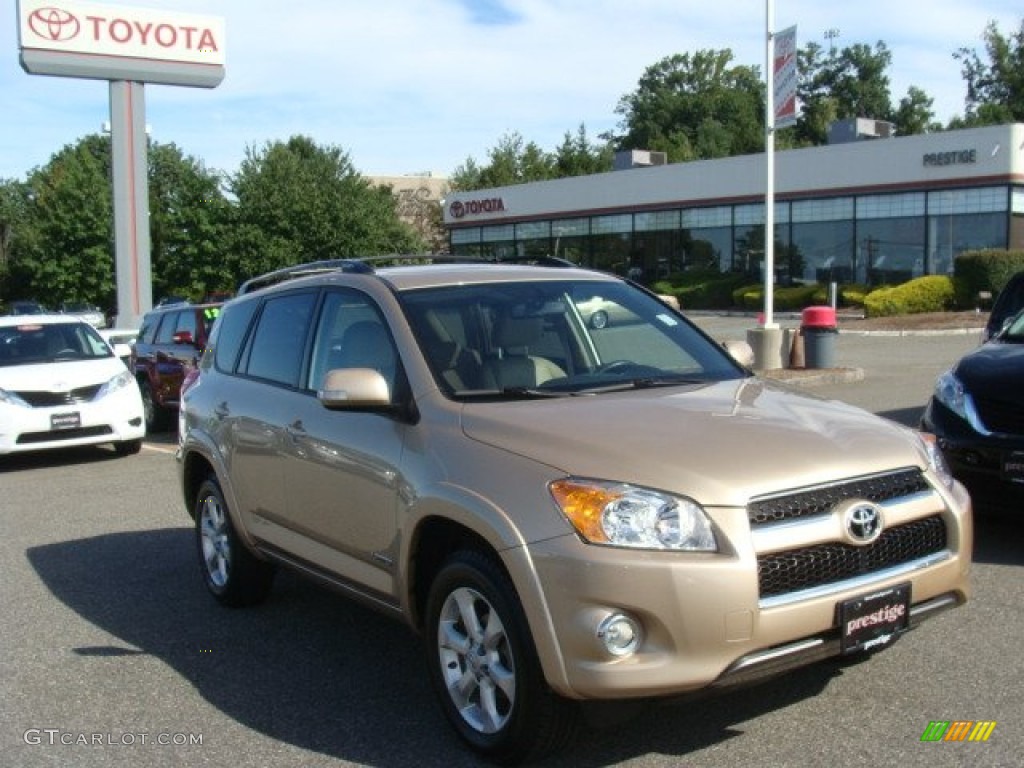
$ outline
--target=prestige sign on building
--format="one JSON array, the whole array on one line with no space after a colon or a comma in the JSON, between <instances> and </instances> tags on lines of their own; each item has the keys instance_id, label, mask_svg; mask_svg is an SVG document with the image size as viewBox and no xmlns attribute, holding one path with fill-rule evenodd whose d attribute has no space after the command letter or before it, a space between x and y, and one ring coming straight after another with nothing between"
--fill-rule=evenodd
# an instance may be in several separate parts
<instances>
[{"instance_id":1,"label":"prestige sign on building","mask_svg":"<svg viewBox=\"0 0 1024 768\"><path fill-rule=\"evenodd\" d=\"M206 87L216 86L224 77L225 53L225 31L223 18L176 13L162 10L52 0L22 0L19 4L19 42L23 67L28 73L103 79L115 79Z\"/></svg>"}]
</instances>

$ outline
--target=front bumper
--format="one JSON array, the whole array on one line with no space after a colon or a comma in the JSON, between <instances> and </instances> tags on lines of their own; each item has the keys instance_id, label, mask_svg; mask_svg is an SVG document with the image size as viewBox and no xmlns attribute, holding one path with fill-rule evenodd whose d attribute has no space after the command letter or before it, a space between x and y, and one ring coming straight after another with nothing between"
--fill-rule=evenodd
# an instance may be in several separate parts
<instances>
[{"instance_id":1,"label":"front bumper","mask_svg":"<svg viewBox=\"0 0 1024 768\"><path fill-rule=\"evenodd\" d=\"M80 446L131 441L144 438L146 432L141 401L136 386L127 386L110 393L99 400L52 407L27 408L22 406L0 404L0 455ZM58 417L57 422L68 424L72 414L77 414L77 421L66 428L55 428L54 416Z\"/></svg>"},{"instance_id":2,"label":"front bumper","mask_svg":"<svg viewBox=\"0 0 1024 768\"><path fill-rule=\"evenodd\" d=\"M547 622L540 621L534 606L526 605L548 681L560 694L581 700L670 696L713 686L722 686L754 680L840 653L839 605L902 584L910 584L910 626L968 599L972 534L970 501L962 486L955 486L952 505L945 507L937 491L909 503L913 510L886 511L892 525L900 525L899 515L936 514L936 503L947 528L947 545L940 552L871 574L836 581L820 588L782 598L763 598L759 593L758 558L765 543L752 536L745 509L716 510L712 515L720 540L728 549L718 554L675 553L627 550L585 544L573 535L532 545L519 564L533 569L543 594ZM642 643L633 655L616 658L609 654L599 636L599 626L613 614L626 614L642 626ZM818 537L824 523L818 521L812 525L788 524L793 540L788 546L804 546L803 536ZM537 627L546 625L552 636L539 638Z\"/></svg>"}]
</instances>

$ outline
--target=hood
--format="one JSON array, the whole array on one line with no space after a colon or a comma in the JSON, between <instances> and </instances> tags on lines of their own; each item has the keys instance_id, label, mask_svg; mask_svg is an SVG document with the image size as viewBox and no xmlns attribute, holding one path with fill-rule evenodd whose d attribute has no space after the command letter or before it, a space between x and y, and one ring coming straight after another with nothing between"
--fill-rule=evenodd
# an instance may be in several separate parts
<instances>
[{"instance_id":1,"label":"hood","mask_svg":"<svg viewBox=\"0 0 1024 768\"><path fill-rule=\"evenodd\" d=\"M52 391L57 392L104 383L125 370L125 365L119 358L112 356L87 360L51 362L0 367L0 388L10 391Z\"/></svg>"},{"instance_id":2,"label":"hood","mask_svg":"<svg viewBox=\"0 0 1024 768\"><path fill-rule=\"evenodd\" d=\"M463 430L469 438L545 463L569 475L627 482L685 495L707 506L744 506L750 497L909 466L925 466L926 457L912 430L854 407L751 378L692 387L635 391L544 400L467 404L463 411Z\"/></svg>"},{"instance_id":3,"label":"hood","mask_svg":"<svg viewBox=\"0 0 1024 768\"><path fill-rule=\"evenodd\" d=\"M1024 344L995 341L990 341L962 358L955 368L955 372L968 391L973 394L1002 400L1009 399L1020 401L1020 384L1024 379Z\"/></svg>"}]
</instances>

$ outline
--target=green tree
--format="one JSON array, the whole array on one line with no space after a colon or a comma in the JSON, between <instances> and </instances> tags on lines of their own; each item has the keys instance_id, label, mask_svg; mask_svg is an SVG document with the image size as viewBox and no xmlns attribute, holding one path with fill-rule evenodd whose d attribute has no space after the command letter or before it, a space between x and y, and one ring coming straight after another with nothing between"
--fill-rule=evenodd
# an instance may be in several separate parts
<instances>
[{"instance_id":1,"label":"green tree","mask_svg":"<svg viewBox=\"0 0 1024 768\"><path fill-rule=\"evenodd\" d=\"M648 68L641 77L635 91L622 97L614 111L623 117L620 127L621 133L610 137L618 149L647 149L666 152L670 162L721 157L762 151L764 144L764 85L756 68L732 65L733 55L730 50L703 50L692 54L676 54L665 58Z\"/></svg>"},{"instance_id":2,"label":"green tree","mask_svg":"<svg viewBox=\"0 0 1024 768\"><path fill-rule=\"evenodd\" d=\"M21 290L52 306L65 301L84 301L104 307L110 307L115 291L113 252L112 198L110 190L110 142L106 136L90 135L58 152L45 167L36 169L29 174L24 239L15 243L11 271Z\"/></svg>"},{"instance_id":3,"label":"green tree","mask_svg":"<svg viewBox=\"0 0 1024 768\"><path fill-rule=\"evenodd\" d=\"M451 180L453 189L464 190L506 186L550 179L555 177L555 159L543 151L535 142L526 142L519 132L511 132L502 136L495 147L488 151L489 163L483 167L471 158L454 170Z\"/></svg>"},{"instance_id":4,"label":"green tree","mask_svg":"<svg viewBox=\"0 0 1024 768\"><path fill-rule=\"evenodd\" d=\"M582 122L575 133L566 132L562 142L556 149L554 155L554 175L558 178L588 175L612 170L613 150L607 142L597 145L589 140L585 126Z\"/></svg>"},{"instance_id":5,"label":"green tree","mask_svg":"<svg viewBox=\"0 0 1024 768\"><path fill-rule=\"evenodd\" d=\"M309 137L295 136L284 142L267 143L260 149L248 148L239 170L230 180L229 187L237 202L231 250L237 260L236 270L241 278L304 261L420 251L423 244L413 230L398 219L396 198L388 187L374 187L356 171L347 153L338 147L319 147Z\"/></svg>"},{"instance_id":6,"label":"green tree","mask_svg":"<svg viewBox=\"0 0 1024 768\"><path fill-rule=\"evenodd\" d=\"M184 295L196 300L213 291L233 290L237 285L231 257L226 246L233 214L232 206L221 190L219 176L206 170L198 160L185 156L176 145L151 143L149 151L148 176L150 216L151 262L154 298L169 295Z\"/></svg>"},{"instance_id":7,"label":"green tree","mask_svg":"<svg viewBox=\"0 0 1024 768\"><path fill-rule=\"evenodd\" d=\"M817 43L810 43L798 52L799 73L798 84L798 98L801 104L801 112L796 128L796 144L801 146L826 144L829 125L834 121L856 118L868 118L894 122L898 134L920 133L932 126L931 99L920 88L912 87L897 109L892 108L888 71L892 63L892 55L885 43L879 41L873 48L862 43L826 53Z\"/></svg>"},{"instance_id":8,"label":"green tree","mask_svg":"<svg viewBox=\"0 0 1024 768\"><path fill-rule=\"evenodd\" d=\"M961 48L952 55L961 63L961 69L967 88L964 117L951 122L951 127L998 124L1024 121L1024 18L1016 32L1008 36L1003 35L995 22L990 22L984 33L986 60L975 49Z\"/></svg>"},{"instance_id":9,"label":"green tree","mask_svg":"<svg viewBox=\"0 0 1024 768\"><path fill-rule=\"evenodd\" d=\"M11 283L11 266L16 260L15 252L25 247L29 240L28 217L28 210L30 199L29 188L26 183L12 179L0 181L0 300L19 298L17 287Z\"/></svg>"}]
</instances>

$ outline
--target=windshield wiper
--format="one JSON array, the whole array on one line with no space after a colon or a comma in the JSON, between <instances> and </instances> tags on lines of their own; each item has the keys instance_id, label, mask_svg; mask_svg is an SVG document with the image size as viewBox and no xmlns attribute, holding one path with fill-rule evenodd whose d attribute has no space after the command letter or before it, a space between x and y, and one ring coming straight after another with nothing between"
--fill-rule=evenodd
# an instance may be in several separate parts
<instances>
[{"instance_id":1,"label":"windshield wiper","mask_svg":"<svg viewBox=\"0 0 1024 768\"><path fill-rule=\"evenodd\" d=\"M702 378L671 376L659 376L657 377L642 377L595 386L573 391L572 395L587 395L613 392L685 385L691 385L708 384L708 379Z\"/></svg>"},{"instance_id":2,"label":"windshield wiper","mask_svg":"<svg viewBox=\"0 0 1024 768\"><path fill-rule=\"evenodd\" d=\"M495 389L457 390L453 393L455 397L463 398L482 399L545 399L565 397L568 393L559 391L543 390L531 387L518 386Z\"/></svg>"}]
</instances>

